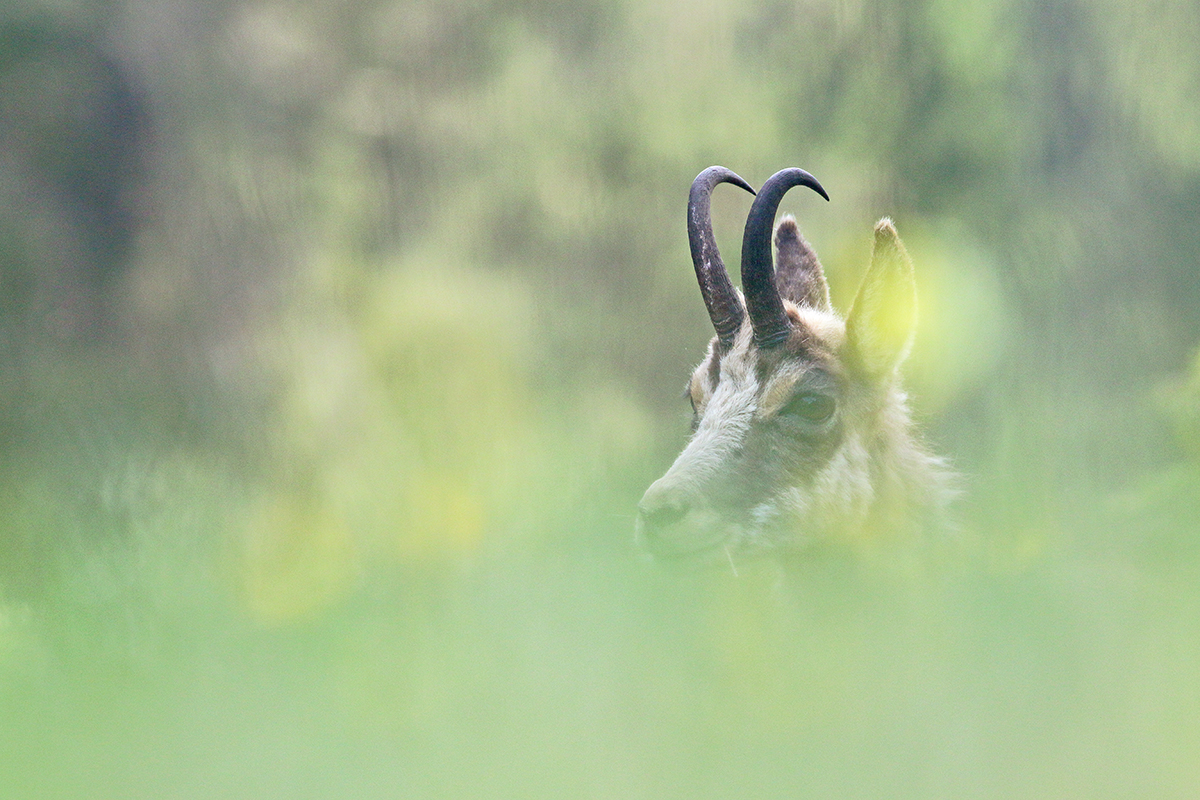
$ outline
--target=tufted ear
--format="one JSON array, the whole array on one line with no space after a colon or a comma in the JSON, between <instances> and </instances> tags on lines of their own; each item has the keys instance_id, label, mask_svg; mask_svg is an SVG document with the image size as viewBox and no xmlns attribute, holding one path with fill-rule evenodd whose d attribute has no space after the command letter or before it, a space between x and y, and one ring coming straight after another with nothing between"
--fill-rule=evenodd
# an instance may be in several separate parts
<instances>
[{"instance_id":1,"label":"tufted ear","mask_svg":"<svg viewBox=\"0 0 1200 800\"><path fill-rule=\"evenodd\" d=\"M890 219L885 218L876 225L871 263L856 296L847 321L847 343L852 363L873 380L883 379L895 371L907 355L915 329L917 310L916 290L911 261Z\"/></svg>"},{"instance_id":2,"label":"tufted ear","mask_svg":"<svg viewBox=\"0 0 1200 800\"><path fill-rule=\"evenodd\" d=\"M775 282L781 296L799 305L826 311L832 310L828 286L820 263L815 252L800 234L794 217L788 215L783 218L776 231L775 240L777 251Z\"/></svg>"}]
</instances>

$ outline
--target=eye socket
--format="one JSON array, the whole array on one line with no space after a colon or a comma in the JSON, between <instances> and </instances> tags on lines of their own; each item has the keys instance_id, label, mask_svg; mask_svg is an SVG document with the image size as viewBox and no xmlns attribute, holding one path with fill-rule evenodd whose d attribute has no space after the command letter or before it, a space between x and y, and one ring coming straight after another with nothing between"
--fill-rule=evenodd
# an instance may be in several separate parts
<instances>
[{"instance_id":1,"label":"eye socket","mask_svg":"<svg viewBox=\"0 0 1200 800\"><path fill-rule=\"evenodd\" d=\"M793 397L779 413L797 417L807 422L817 424L827 421L834 413L836 406L834 398L828 395L814 392L802 392Z\"/></svg>"}]
</instances>

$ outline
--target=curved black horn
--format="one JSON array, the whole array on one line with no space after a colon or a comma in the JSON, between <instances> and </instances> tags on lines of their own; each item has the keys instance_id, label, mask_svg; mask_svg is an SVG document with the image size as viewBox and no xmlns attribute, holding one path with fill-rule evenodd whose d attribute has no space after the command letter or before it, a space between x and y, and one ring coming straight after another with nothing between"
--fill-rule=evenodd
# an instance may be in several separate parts
<instances>
[{"instance_id":1,"label":"curved black horn","mask_svg":"<svg viewBox=\"0 0 1200 800\"><path fill-rule=\"evenodd\" d=\"M771 236L778 207L785 193L794 186L807 186L828 200L828 195L812 175L800 168L787 168L776 173L764 183L753 203L747 219L743 238L742 261L742 285L753 330L756 345L762 348L778 345L787 338L791 324L784 310L783 303L775 283L771 247Z\"/></svg>"},{"instance_id":2,"label":"curved black horn","mask_svg":"<svg viewBox=\"0 0 1200 800\"><path fill-rule=\"evenodd\" d=\"M691 254L700 289L718 338L718 345L722 352L728 351L744 318L742 302L733 286L721 258L713 236L710 211L710 195L715 186L723 182L732 183L754 194L753 188L738 175L721 166L713 166L704 170L696 177L691 186L688 205L688 235Z\"/></svg>"}]
</instances>

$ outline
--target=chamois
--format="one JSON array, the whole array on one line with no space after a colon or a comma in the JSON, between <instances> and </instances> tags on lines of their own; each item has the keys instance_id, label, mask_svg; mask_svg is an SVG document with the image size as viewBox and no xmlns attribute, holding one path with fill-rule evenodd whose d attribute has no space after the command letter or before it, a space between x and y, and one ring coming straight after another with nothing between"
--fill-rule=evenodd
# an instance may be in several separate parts
<instances>
[{"instance_id":1,"label":"chamois","mask_svg":"<svg viewBox=\"0 0 1200 800\"><path fill-rule=\"evenodd\" d=\"M788 214L774 232L779 268L772 265L771 232L780 201L791 187L804 186L830 199L815 177L798 168L784 169L768 179L754 199L745 224L741 269L743 294L733 287L714 240L710 216L710 192L723 181L755 193L749 184L727 168L715 166L701 172L691 186L688 208L689 245L700 289L716 333L687 390L694 411L692 438L666 473L649 487L638 505L637 536L646 549L660 558L787 551L842 533L855 535L919 524L950 496L944 462L924 449L915 436L898 370L910 347L916 319L916 293L911 262L891 220L885 218L875 226L872 259L849 313L844 319L833 310L822 266Z\"/></svg>"}]
</instances>

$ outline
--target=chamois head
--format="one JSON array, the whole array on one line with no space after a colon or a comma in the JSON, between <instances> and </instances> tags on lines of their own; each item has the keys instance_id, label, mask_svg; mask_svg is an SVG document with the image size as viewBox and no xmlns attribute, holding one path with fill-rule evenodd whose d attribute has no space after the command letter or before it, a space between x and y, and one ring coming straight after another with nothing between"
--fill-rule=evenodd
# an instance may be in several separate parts
<instances>
[{"instance_id":1,"label":"chamois head","mask_svg":"<svg viewBox=\"0 0 1200 800\"><path fill-rule=\"evenodd\" d=\"M716 334L687 391L694 411L692 438L665 475L651 485L638 505L637 535L648 551L664 557L789 549L842 532L856 535L868 529L909 524L922 509L937 505L942 494L940 462L915 441L897 370L909 350L916 319L916 296L911 263L890 219L876 224L872 260L847 317L833 311L822 267L791 216L785 217L774 232L779 265L772 265L771 233L780 200L791 187L804 186L829 199L813 175L794 167L774 174L757 193L746 221L742 254L742 296L732 285L713 239L709 209L709 193L722 181L754 191L744 180L724 167L710 167L695 178L688 202L688 233L695 270Z\"/></svg>"}]
</instances>

